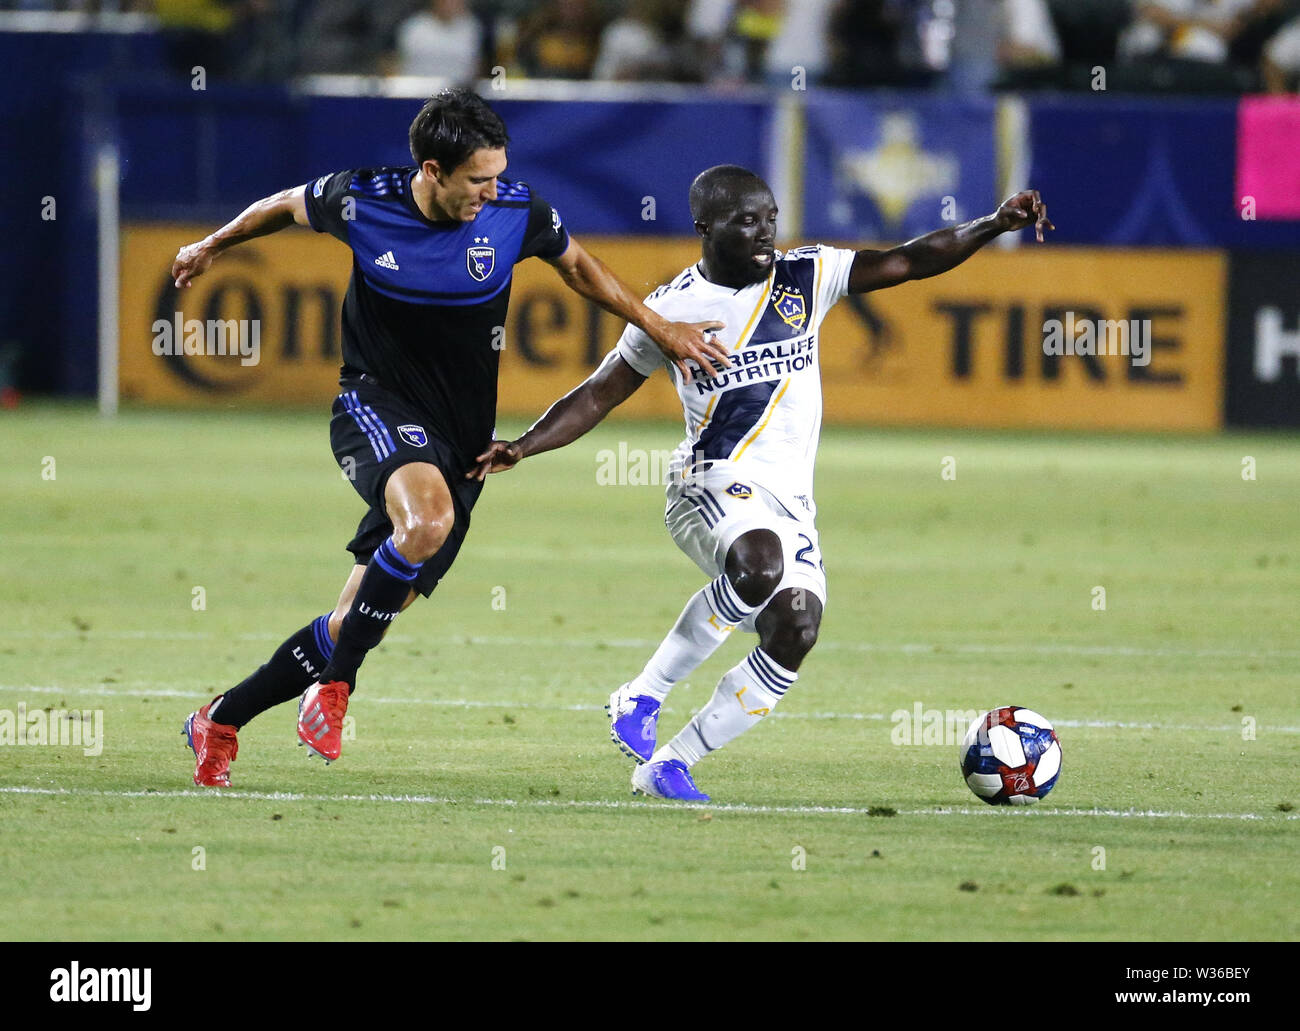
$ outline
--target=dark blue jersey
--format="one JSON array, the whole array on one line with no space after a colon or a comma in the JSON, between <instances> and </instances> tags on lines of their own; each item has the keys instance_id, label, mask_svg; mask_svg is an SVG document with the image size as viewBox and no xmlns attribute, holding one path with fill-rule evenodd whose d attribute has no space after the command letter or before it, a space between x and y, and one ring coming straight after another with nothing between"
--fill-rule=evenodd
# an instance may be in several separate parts
<instances>
[{"instance_id":1,"label":"dark blue jersey","mask_svg":"<svg viewBox=\"0 0 1300 1031\"><path fill-rule=\"evenodd\" d=\"M342 309L343 380L365 373L424 412L430 428L452 445L468 467L490 440L495 418L498 367L514 264L528 257L558 258L568 247L568 236L557 213L524 183L498 180L498 198L487 203L472 222L431 221L420 211L412 195L413 166L342 171L319 178L305 188L306 211L314 229L334 235L353 251L353 271Z\"/></svg>"}]
</instances>

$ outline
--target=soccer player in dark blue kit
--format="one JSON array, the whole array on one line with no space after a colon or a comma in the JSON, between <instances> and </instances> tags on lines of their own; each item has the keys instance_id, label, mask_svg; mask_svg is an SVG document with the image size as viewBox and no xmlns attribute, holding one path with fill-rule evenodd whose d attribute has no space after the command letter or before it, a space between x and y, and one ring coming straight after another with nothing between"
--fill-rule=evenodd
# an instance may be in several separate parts
<instances>
[{"instance_id":1,"label":"soccer player in dark blue kit","mask_svg":"<svg viewBox=\"0 0 1300 1031\"><path fill-rule=\"evenodd\" d=\"M195 784L229 787L229 765L237 757L237 730L262 711L300 696L299 741L328 762L339 758L343 720L359 666L400 612L420 595L428 596L450 567L464 539L482 483L465 475L492 439L502 329L505 325L513 265L533 255L552 263L568 287L644 330L689 377L688 358L704 369L710 356L726 363L725 350L706 333L722 323L672 323L651 310L598 260L570 238L559 215L525 183L505 180L507 134L503 123L484 101L469 90L444 90L426 102L409 129L413 166L340 171L256 202L223 229L180 250L171 273L178 287L186 286L229 246L297 224L331 234L352 248L354 267L342 310L343 366L329 432L334 455L369 508L349 546L356 562L335 607L290 636L259 670L186 718L184 733L196 757Z\"/></svg>"}]
</instances>

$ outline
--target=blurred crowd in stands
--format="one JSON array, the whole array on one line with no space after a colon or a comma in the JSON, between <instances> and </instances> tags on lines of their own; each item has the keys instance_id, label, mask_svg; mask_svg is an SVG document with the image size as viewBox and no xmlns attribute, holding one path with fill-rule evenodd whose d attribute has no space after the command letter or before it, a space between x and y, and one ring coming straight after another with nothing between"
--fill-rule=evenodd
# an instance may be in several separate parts
<instances>
[{"instance_id":1,"label":"blurred crowd in stands","mask_svg":"<svg viewBox=\"0 0 1300 1031\"><path fill-rule=\"evenodd\" d=\"M135 15L166 33L177 70L203 65L211 73L252 80L327 74L434 76L462 83L494 75L550 79L698 83L722 89L748 84L783 86L937 86L972 92L1001 88L1099 89L1099 68L1107 91L1288 92L1300 87L1300 0L0 0L0 10L83 12L90 16Z\"/></svg>"}]
</instances>

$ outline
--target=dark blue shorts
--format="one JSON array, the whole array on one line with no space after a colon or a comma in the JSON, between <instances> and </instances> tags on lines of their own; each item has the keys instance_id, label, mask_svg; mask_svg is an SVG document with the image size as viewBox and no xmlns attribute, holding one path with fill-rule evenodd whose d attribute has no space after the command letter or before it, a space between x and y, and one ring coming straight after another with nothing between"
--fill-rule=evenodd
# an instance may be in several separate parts
<instances>
[{"instance_id":1,"label":"dark blue shorts","mask_svg":"<svg viewBox=\"0 0 1300 1031\"><path fill-rule=\"evenodd\" d=\"M468 530L471 511L484 485L478 481L465 479L463 464L449 444L429 430L424 419L408 402L367 378L346 380L333 406L330 428L331 444L337 463L369 508L347 549L359 564L367 564L376 549L394 532L383 498L389 476L403 465L415 462L431 463L441 471L453 498L454 520L451 532L438 552L425 562L412 586L427 598L452 565Z\"/></svg>"}]
</instances>

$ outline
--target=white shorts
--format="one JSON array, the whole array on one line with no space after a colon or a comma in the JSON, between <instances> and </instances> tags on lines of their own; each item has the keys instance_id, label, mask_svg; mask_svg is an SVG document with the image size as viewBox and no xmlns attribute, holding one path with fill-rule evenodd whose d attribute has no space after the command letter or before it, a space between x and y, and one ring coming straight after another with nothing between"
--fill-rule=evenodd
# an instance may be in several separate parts
<instances>
[{"instance_id":1,"label":"white shorts","mask_svg":"<svg viewBox=\"0 0 1300 1031\"><path fill-rule=\"evenodd\" d=\"M734 541L751 530L765 529L777 534L783 549L783 575L777 589L801 588L809 590L825 607L827 588L817 529L811 521L798 519L774 495L753 481L736 479L734 467L694 473L686 483L678 476L671 477L667 490L665 523L675 543L711 580L724 573L726 556ZM741 630L753 631L757 612L739 626Z\"/></svg>"}]
</instances>

